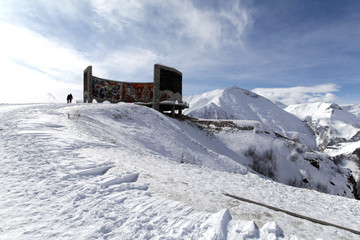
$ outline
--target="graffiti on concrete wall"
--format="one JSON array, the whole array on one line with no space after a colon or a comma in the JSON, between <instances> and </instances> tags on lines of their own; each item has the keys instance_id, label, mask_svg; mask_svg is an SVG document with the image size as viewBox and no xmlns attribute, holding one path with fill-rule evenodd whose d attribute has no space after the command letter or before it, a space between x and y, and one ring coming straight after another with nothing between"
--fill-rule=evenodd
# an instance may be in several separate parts
<instances>
[{"instance_id":1,"label":"graffiti on concrete wall","mask_svg":"<svg viewBox=\"0 0 360 240\"><path fill-rule=\"evenodd\" d=\"M151 107L157 111L171 113L172 117L177 113L180 117L182 114L182 110L189 107L187 103L182 101L182 73L176 69L162 65L156 64L154 66L154 78L153 82L138 83L128 82L122 82L99 78L92 75L92 66L88 66L84 71L83 75L84 89L83 94L84 102L91 103L95 100L100 103L106 101L113 103L124 102L137 104Z\"/></svg>"},{"instance_id":2,"label":"graffiti on concrete wall","mask_svg":"<svg viewBox=\"0 0 360 240\"><path fill-rule=\"evenodd\" d=\"M145 103L154 101L153 100L153 83L124 83L123 86L123 101L128 102L145 102Z\"/></svg>"},{"instance_id":3,"label":"graffiti on concrete wall","mask_svg":"<svg viewBox=\"0 0 360 240\"><path fill-rule=\"evenodd\" d=\"M125 102L142 102L147 103L153 101L153 83L139 83L121 82L113 81L92 76L92 97L98 101L103 102L103 101L116 102L124 101Z\"/></svg>"}]
</instances>

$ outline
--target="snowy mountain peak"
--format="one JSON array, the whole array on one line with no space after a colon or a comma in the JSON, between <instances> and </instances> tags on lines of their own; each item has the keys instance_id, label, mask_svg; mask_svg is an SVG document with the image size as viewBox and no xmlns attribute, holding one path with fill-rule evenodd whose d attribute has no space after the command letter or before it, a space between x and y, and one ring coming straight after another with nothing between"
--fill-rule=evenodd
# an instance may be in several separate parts
<instances>
[{"instance_id":1,"label":"snowy mountain peak","mask_svg":"<svg viewBox=\"0 0 360 240\"><path fill-rule=\"evenodd\" d=\"M239 94L239 92L240 92L251 97L256 98L260 97L259 95L251 91L244 89L241 88L235 85L231 87L224 90L224 95L229 94Z\"/></svg>"},{"instance_id":2,"label":"snowy mountain peak","mask_svg":"<svg viewBox=\"0 0 360 240\"><path fill-rule=\"evenodd\" d=\"M333 103L328 107L334 109L342 110L342 108L338 105L334 103Z\"/></svg>"},{"instance_id":3,"label":"snowy mountain peak","mask_svg":"<svg viewBox=\"0 0 360 240\"><path fill-rule=\"evenodd\" d=\"M215 119L251 120L258 121L263 127L265 131L273 132L273 131L290 138L296 138L308 147L315 149L316 147L315 139L313 133L306 123L302 122L298 118L275 105L273 102L251 91L234 86L223 90L215 90L204 94L185 97L185 100L190 104L190 108L183 112L188 116L196 118Z\"/></svg>"},{"instance_id":4,"label":"snowy mountain peak","mask_svg":"<svg viewBox=\"0 0 360 240\"><path fill-rule=\"evenodd\" d=\"M274 140L279 137L294 142L302 144L313 150L329 150L328 145L336 152L331 154L330 162L336 160L337 164L342 162L343 157L336 153L338 148L342 148L338 143L355 142L351 146L347 147L347 154L350 154L350 159L358 159L357 153L360 148L360 140L359 117L345 110L335 103L325 103L321 102L306 104L291 105L283 109L279 107L271 101L248 90L235 86L222 90L218 90L195 96L188 97L187 100L190 104L190 108L184 112L189 116L201 119L208 119L208 125L214 124L215 121L231 120L237 124L245 124L240 121L252 121L253 126L257 124L257 133L266 133L274 136ZM329 156L327 154L316 156L310 153L305 153L303 158L316 168L320 166L319 159L328 159L323 161L329 161ZM266 157L256 151L262 143L258 142L248 149L243 149L244 154L253 159L257 153L262 158ZM354 174L348 177L350 182L357 181L358 168L355 162L355 167L350 167ZM309 177L309 172L299 169L301 177L306 184L308 184L308 180L315 177ZM292 161L298 158L298 149L290 153L288 160ZM240 139L236 139L234 145L236 148L232 151L238 151ZM251 141L248 137L243 144L251 145ZM359 198L360 194L353 192ZM272 173L263 173L268 176ZM281 163L284 166L288 163ZM244 137L243 132L241 137L240 138Z\"/></svg>"},{"instance_id":5,"label":"snowy mountain peak","mask_svg":"<svg viewBox=\"0 0 360 240\"><path fill-rule=\"evenodd\" d=\"M358 117L355 115L345 110L340 106L334 103L315 102L317 103L311 103L299 104L291 105L285 108L285 110L297 116L301 119L304 120L309 117L314 121L328 119L345 121L350 124L358 125Z\"/></svg>"}]
</instances>

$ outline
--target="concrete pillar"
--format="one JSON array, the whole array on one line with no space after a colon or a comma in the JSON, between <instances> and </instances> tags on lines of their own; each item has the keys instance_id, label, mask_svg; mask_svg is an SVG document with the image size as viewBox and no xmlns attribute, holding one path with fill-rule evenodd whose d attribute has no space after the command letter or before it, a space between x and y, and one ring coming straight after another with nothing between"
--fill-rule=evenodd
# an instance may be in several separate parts
<instances>
[{"instance_id":1,"label":"concrete pillar","mask_svg":"<svg viewBox=\"0 0 360 240\"><path fill-rule=\"evenodd\" d=\"M157 110L158 111L160 110L159 106L160 96L160 69L156 63L154 66L154 72L153 89L153 109Z\"/></svg>"},{"instance_id":2,"label":"concrete pillar","mask_svg":"<svg viewBox=\"0 0 360 240\"><path fill-rule=\"evenodd\" d=\"M175 118L175 103L172 107L171 114L172 117Z\"/></svg>"},{"instance_id":3,"label":"concrete pillar","mask_svg":"<svg viewBox=\"0 0 360 240\"><path fill-rule=\"evenodd\" d=\"M92 103L93 98L92 95L92 66L88 66L84 71L83 76L84 85L83 98L84 103L89 102L87 103Z\"/></svg>"}]
</instances>

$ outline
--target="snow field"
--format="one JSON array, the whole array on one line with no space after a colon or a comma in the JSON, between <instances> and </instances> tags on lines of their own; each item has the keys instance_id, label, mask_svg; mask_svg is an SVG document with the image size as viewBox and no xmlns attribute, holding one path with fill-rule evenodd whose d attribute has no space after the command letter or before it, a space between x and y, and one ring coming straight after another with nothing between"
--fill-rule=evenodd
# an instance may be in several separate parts
<instances>
[{"instance_id":1,"label":"snow field","mask_svg":"<svg viewBox=\"0 0 360 240\"><path fill-rule=\"evenodd\" d=\"M355 239L357 235L330 227L319 225L246 203L225 197L222 192L239 195L271 205L279 206L320 219L326 217L328 221L356 229L360 224L358 217L360 206L356 200L286 186L248 172L246 167L230 158L236 153L224 150L226 143L214 137L209 141L205 133L193 129L186 123L179 123L147 108L127 104L109 105L100 104L68 105L45 105L28 105L0 106L1 127L0 150L1 157L0 182L4 187L0 189L0 239L195 239ZM184 152L184 164L179 163Z\"/></svg>"}]
</instances>

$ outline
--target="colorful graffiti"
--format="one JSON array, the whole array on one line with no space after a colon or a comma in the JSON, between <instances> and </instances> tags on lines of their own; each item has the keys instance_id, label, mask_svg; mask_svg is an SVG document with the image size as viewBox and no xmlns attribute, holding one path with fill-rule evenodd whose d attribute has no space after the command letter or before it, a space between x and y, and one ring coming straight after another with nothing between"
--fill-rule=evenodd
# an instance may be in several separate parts
<instances>
[{"instance_id":1,"label":"colorful graffiti","mask_svg":"<svg viewBox=\"0 0 360 240\"><path fill-rule=\"evenodd\" d=\"M123 101L128 102L143 102L147 103L153 101L153 83L124 83L123 86Z\"/></svg>"},{"instance_id":2,"label":"colorful graffiti","mask_svg":"<svg viewBox=\"0 0 360 240\"><path fill-rule=\"evenodd\" d=\"M121 102L119 101L128 102L141 102L148 103L153 101L153 83L140 83L120 82L103 79L96 77L92 76L92 97L96 100L101 102L105 101L114 102Z\"/></svg>"}]
</instances>

